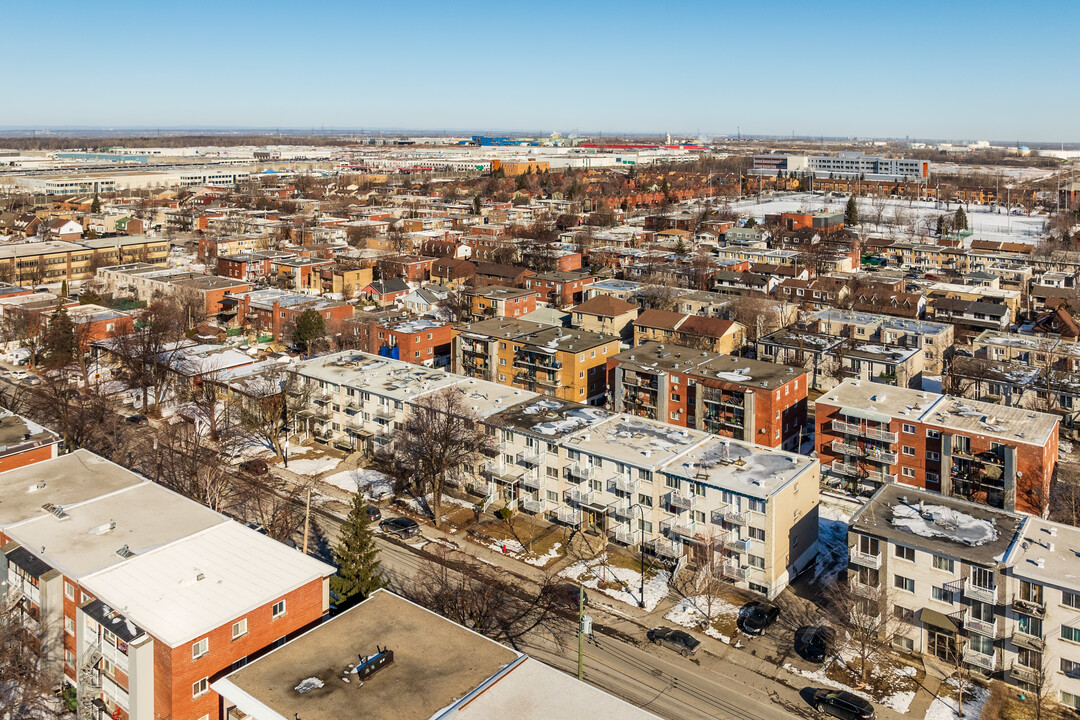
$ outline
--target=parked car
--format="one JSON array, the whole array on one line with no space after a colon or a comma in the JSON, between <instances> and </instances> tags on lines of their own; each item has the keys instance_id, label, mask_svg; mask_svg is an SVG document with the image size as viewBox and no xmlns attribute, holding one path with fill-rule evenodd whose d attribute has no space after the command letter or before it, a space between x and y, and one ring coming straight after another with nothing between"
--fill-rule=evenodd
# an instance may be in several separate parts
<instances>
[{"instance_id":1,"label":"parked car","mask_svg":"<svg viewBox=\"0 0 1080 720\"><path fill-rule=\"evenodd\" d=\"M405 517L397 517L387 519L382 521L379 526L384 532L406 538L414 537L419 534L419 527L415 520Z\"/></svg>"},{"instance_id":2,"label":"parked car","mask_svg":"<svg viewBox=\"0 0 1080 720\"><path fill-rule=\"evenodd\" d=\"M9 377L14 380L21 380L25 379L28 375L27 371L23 370L13 370L8 373Z\"/></svg>"},{"instance_id":3,"label":"parked car","mask_svg":"<svg viewBox=\"0 0 1080 720\"><path fill-rule=\"evenodd\" d=\"M743 620L743 631L750 635L763 635L769 627L775 622L779 614L779 607L771 602L760 602L750 609Z\"/></svg>"},{"instance_id":4,"label":"parked car","mask_svg":"<svg viewBox=\"0 0 1080 720\"><path fill-rule=\"evenodd\" d=\"M375 522L380 521L382 517L381 510L377 507L373 505L367 505L364 509L367 515L369 522Z\"/></svg>"},{"instance_id":5,"label":"parked car","mask_svg":"<svg viewBox=\"0 0 1080 720\"><path fill-rule=\"evenodd\" d=\"M264 460L257 458L244 461L239 465L239 469L243 472L253 475L258 476L266 475L270 469Z\"/></svg>"},{"instance_id":6,"label":"parked car","mask_svg":"<svg viewBox=\"0 0 1080 720\"><path fill-rule=\"evenodd\" d=\"M805 626L796 630L794 637L794 648L797 654L810 662L819 663L824 662L829 647L832 643L833 635L831 628L823 626Z\"/></svg>"},{"instance_id":7,"label":"parked car","mask_svg":"<svg viewBox=\"0 0 1080 720\"><path fill-rule=\"evenodd\" d=\"M664 627L659 627L647 631L647 638L655 644L665 646L678 652L685 657L690 657L696 654L702 643L685 631L672 629Z\"/></svg>"},{"instance_id":8,"label":"parked car","mask_svg":"<svg viewBox=\"0 0 1080 720\"><path fill-rule=\"evenodd\" d=\"M553 601L558 604L573 612L577 612L579 608L579 597L583 598L584 605L588 607L588 595L576 585L568 582L550 587L549 593Z\"/></svg>"},{"instance_id":9,"label":"parked car","mask_svg":"<svg viewBox=\"0 0 1080 720\"><path fill-rule=\"evenodd\" d=\"M126 422L130 424L137 425L145 425L148 423L148 419L145 415L139 414L134 414L126 418Z\"/></svg>"},{"instance_id":10,"label":"parked car","mask_svg":"<svg viewBox=\"0 0 1080 720\"><path fill-rule=\"evenodd\" d=\"M817 689L813 696L813 705L818 712L846 720L872 720L876 717L875 710L869 702L849 692L827 689Z\"/></svg>"}]
</instances>

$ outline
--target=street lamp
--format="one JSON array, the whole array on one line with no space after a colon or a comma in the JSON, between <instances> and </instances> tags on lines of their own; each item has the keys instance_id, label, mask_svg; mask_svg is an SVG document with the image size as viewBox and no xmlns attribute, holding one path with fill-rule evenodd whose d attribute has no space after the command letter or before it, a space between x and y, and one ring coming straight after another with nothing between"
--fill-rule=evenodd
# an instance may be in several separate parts
<instances>
[{"instance_id":1,"label":"street lamp","mask_svg":"<svg viewBox=\"0 0 1080 720\"><path fill-rule=\"evenodd\" d=\"M645 582L644 534L645 536L644 521L644 510L640 503L634 503L630 509L637 508L640 516L639 527L641 534L641 540L639 544L640 564L640 592L638 604L640 608L645 608L644 586Z\"/></svg>"}]
</instances>

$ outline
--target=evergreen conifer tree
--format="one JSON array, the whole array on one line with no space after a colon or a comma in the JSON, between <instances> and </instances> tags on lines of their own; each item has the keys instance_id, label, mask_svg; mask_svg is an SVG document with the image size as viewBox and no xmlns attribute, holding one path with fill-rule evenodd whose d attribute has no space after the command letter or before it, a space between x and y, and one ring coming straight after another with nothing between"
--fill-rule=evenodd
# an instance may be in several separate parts
<instances>
[{"instance_id":1,"label":"evergreen conifer tree","mask_svg":"<svg viewBox=\"0 0 1080 720\"><path fill-rule=\"evenodd\" d=\"M95 193L92 201L90 210L92 214L97 214L101 212L101 206L99 197L97 193Z\"/></svg>"},{"instance_id":2,"label":"evergreen conifer tree","mask_svg":"<svg viewBox=\"0 0 1080 720\"><path fill-rule=\"evenodd\" d=\"M958 207L955 213L953 226L958 231L968 229L966 214L963 207Z\"/></svg>"},{"instance_id":3,"label":"evergreen conifer tree","mask_svg":"<svg viewBox=\"0 0 1080 720\"><path fill-rule=\"evenodd\" d=\"M378 550L369 523L365 502L361 493L356 493L350 513L340 528L338 542L332 550L334 558L340 568L337 574L331 577L330 585L337 598L339 607L352 605L366 598L383 584L379 569Z\"/></svg>"},{"instance_id":4,"label":"evergreen conifer tree","mask_svg":"<svg viewBox=\"0 0 1080 720\"><path fill-rule=\"evenodd\" d=\"M850 196L845 209L844 220L845 225L852 226L859 224L859 218L857 204L854 196Z\"/></svg>"}]
</instances>

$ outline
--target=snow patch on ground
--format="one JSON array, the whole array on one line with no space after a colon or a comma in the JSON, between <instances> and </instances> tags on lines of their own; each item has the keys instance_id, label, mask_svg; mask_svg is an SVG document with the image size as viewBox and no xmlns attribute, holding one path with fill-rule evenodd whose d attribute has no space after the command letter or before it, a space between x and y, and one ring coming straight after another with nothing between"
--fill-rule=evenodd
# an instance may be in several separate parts
<instances>
[{"instance_id":1,"label":"snow patch on ground","mask_svg":"<svg viewBox=\"0 0 1080 720\"><path fill-rule=\"evenodd\" d=\"M351 493L362 492L365 500L376 502L393 496L394 488L392 478L376 470L358 468L341 472L325 477L322 481Z\"/></svg>"},{"instance_id":2,"label":"snow patch on ground","mask_svg":"<svg viewBox=\"0 0 1080 720\"><path fill-rule=\"evenodd\" d=\"M290 460L287 470L296 474L311 476L316 476L334 469L341 463L341 459L330 456L310 459Z\"/></svg>"},{"instance_id":3,"label":"snow patch on ground","mask_svg":"<svg viewBox=\"0 0 1080 720\"><path fill-rule=\"evenodd\" d=\"M990 693L986 688L969 685L965 692L963 708L964 718L979 718ZM956 699L938 697L933 700L925 715L925 720L961 720L957 712L958 704ZM956 687L955 680L950 678L947 682L955 691Z\"/></svg>"},{"instance_id":4,"label":"snow patch on ground","mask_svg":"<svg viewBox=\"0 0 1080 720\"><path fill-rule=\"evenodd\" d=\"M835 505L821 503L818 508L819 516L818 554L813 578L816 583L829 584L835 579L837 575L848 567L849 553L847 538L850 516L841 508Z\"/></svg>"},{"instance_id":5,"label":"snow patch on ground","mask_svg":"<svg viewBox=\"0 0 1080 720\"><path fill-rule=\"evenodd\" d=\"M589 561L580 561L569 566L558 574L629 605L638 605L641 595L641 575L638 571L606 565L606 554ZM651 612L667 596L670 573L659 569L653 576L645 581L644 596L645 609ZM617 584L620 589L599 586L601 582Z\"/></svg>"},{"instance_id":6,"label":"snow patch on ground","mask_svg":"<svg viewBox=\"0 0 1080 720\"><path fill-rule=\"evenodd\" d=\"M687 628L699 629L703 621L708 621L709 625L704 629L704 633L727 644L731 644L731 638L721 633L711 626L712 622L725 615L737 616L740 608L719 598L712 597L711 604L708 596L702 595L682 599L665 615L665 619Z\"/></svg>"},{"instance_id":7,"label":"snow patch on ground","mask_svg":"<svg viewBox=\"0 0 1080 720\"><path fill-rule=\"evenodd\" d=\"M817 684L850 692L864 699L887 707L899 713L907 713L916 693L912 691L899 691L879 700L864 692L827 677L825 668L821 668L811 671L797 668L789 664L785 664L783 668L792 673L806 678Z\"/></svg>"},{"instance_id":8,"label":"snow patch on ground","mask_svg":"<svg viewBox=\"0 0 1080 720\"><path fill-rule=\"evenodd\" d=\"M494 539L483 536L474 535L472 539L478 544L500 553L510 556L516 559L537 567L544 567L554 560L560 557L561 543L556 543L543 555L537 555L526 549L518 540L511 538L503 540Z\"/></svg>"}]
</instances>

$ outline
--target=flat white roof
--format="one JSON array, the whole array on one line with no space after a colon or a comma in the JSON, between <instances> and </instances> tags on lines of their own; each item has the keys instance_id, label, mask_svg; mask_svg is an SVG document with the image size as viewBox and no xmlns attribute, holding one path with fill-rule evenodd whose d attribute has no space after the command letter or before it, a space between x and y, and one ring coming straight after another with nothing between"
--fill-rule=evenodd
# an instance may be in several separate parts
<instances>
[{"instance_id":1,"label":"flat white roof","mask_svg":"<svg viewBox=\"0 0 1080 720\"><path fill-rule=\"evenodd\" d=\"M322 356L300 363L297 367L297 372L306 377L336 385L345 385L398 401L413 401L425 394L458 384L466 380L463 376L452 374L440 369L435 369L358 351L344 351Z\"/></svg>"},{"instance_id":2,"label":"flat white roof","mask_svg":"<svg viewBox=\"0 0 1080 720\"><path fill-rule=\"evenodd\" d=\"M694 447L660 470L664 473L685 479L703 483L751 497L765 499L785 486L819 461L808 457L780 450L723 438L715 437L707 442Z\"/></svg>"},{"instance_id":3,"label":"flat white roof","mask_svg":"<svg viewBox=\"0 0 1080 720\"><path fill-rule=\"evenodd\" d=\"M226 522L84 578L82 584L91 592L120 611L134 623L171 647L189 642L312 581L333 574L333 567L288 547L235 522Z\"/></svg>"},{"instance_id":4,"label":"flat white roof","mask_svg":"<svg viewBox=\"0 0 1080 720\"><path fill-rule=\"evenodd\" d=\"M562 443L565 447L642 468L655 468L671 460L710 437L708 433L630 415L620 414L563 439Z\"/></svg>"}]
</instances>

